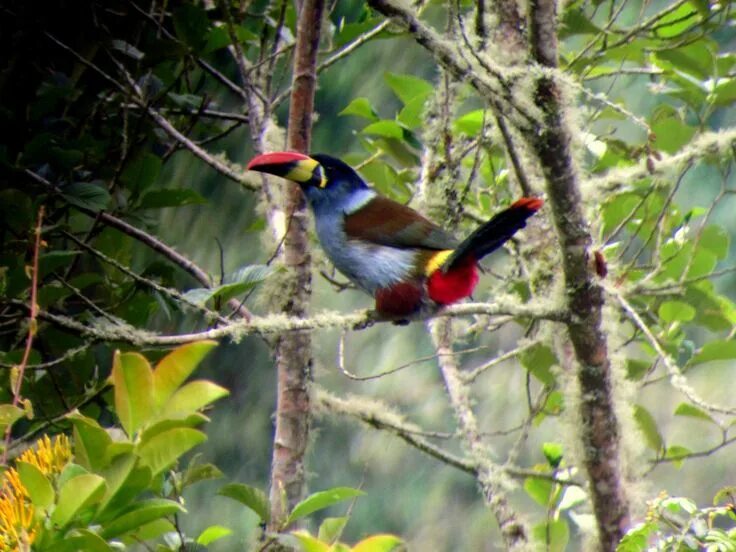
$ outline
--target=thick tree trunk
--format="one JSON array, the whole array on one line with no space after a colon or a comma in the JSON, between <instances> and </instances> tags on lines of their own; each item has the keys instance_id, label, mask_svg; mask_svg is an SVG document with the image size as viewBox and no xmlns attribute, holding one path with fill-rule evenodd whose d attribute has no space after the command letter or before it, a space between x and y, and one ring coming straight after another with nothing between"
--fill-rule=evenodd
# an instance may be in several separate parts
<instances>
[{"instance_id":1,"label":"thick tree trunk","mask_svg":"<svg viewBox=\"0 0 736 552\"><path fill-rule=\"evenodd\" d=\"M310 404L308 388L312 364L311 338L309 332L289 332L280 336L276 348L278 382L276 422L272 463L270 500L272 508L270 530L279 530L290 510L303 496L305 485L305 459L310 423ZM316 65L324 1L320 0L303 0L299 14L288 127L288 149L307 153L309 150L316 78ZM308 222L305 199L297 184L288 183L284 199L284 213L288 222L283 247L283 261L290 272L289 293L282 311L290 316L306 317L311 290L310 256L307 229Z\"/></svg>"}]
</instances>

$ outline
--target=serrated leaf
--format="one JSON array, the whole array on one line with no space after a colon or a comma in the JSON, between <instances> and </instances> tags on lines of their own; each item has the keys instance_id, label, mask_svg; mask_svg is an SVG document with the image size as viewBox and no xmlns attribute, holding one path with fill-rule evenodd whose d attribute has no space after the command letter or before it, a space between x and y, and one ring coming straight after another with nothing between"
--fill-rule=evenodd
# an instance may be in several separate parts
<instances>
[{"instance_id":1,"label":"serrated leaf","mask_svg":"<svg viewBox=\"0 0 736 552\"><path fill-rule=\"evenodd\" d=\"M129 436L133 436L143 425L149 421L153 412L153 375L150 365L145 357L137 353L122 353L116 351L113 361L112 375L116 412L124 429Z\"/></svg>"},{"instance_id":2,"label":"serrated leaf","mask_svg":"<svg viewBox=\"0 0 736 552\"><path fill-rule=\"evenodd\" d=\"M426 97L434 92L434 86L426 80L411 75L390 73L386 73L384 77L388 85L404 104L406 104L418 96L422 95Z\"/></svg>"},{"instance_id":3,"label":"serrated leaf","mask_svg":"<svg viewBox=\"0 0 736 552\"><path fill-rule=\"evenodd\" d=\"M338 113L339 116L353 115L361 117L375 122L379 117L370 102L367 98L362 97L352 100L343 110Z\"/></svg>"},{"instance_id":4,"label":"serrated leaf","mask_svg":"<svg viewBox=\"0 0 736 552\"><path fill-rule=\"evenodd\" d=\"M50 506L54 504L55 498L55 493L53 487L47 477L43 474L39 468L32 464L18 460L15 465L21 481L27 492L34 506L42 510L46 510Z\"/></svg>"},{"instance_id":5,"label":"serrated leaf","mask_svg":"<svg viewBox=\"0 0 736 552\"><path fill-rule=\"evenodd\" d=\"M196 541L198 545L207 546L213 542L214 542L232 534L232 530L226 527L218 525L212 525L203 530L198 537Z\"/></svg>"},{"instance_id":6,"label":"serrated leaf","mask_svg":"<svg viewBox=\"0 0 736 552\"><path fill-rule=\"evenodd\" d=\"M80 182L75 182L64 187L61 195L71 204L79 207L97 212L107 208L111 197L107 190L102 186L94 183Z\"/></svg>"},{"instance_id":7,"label":"serrated leaf","mask_svg":"<svg viewBox=\"0 0 736 552\"><path fill-rule=\"evenodd\" d=\"M102 529L101 534L104 538L108 539L119 536L137 529L150 522L163 517L177 513L185 512L185 509L177 502L166 499L151 499L137 502L112 521L106 523Z\"/></svg>"},{"instance_id":8,"label":"serrated leaf","mask_svg":"<svg viewBox=\"0 0 736 552\"><path fill-rule=\"evenodd\" d=\"M150 468L154 476L173 464L185 453L202 442L206 441L206 435L198 430L184 427L167 430L156 435L140 445L136 451L141 459L141 464Z\"/></svg>"},{"instance_id":9,"label":"serrated leaf","mask_svg":"<svg viewBox=\"0 0 736 552\"><path fill-rule=\"evenodd\" d=\"M711 423L715 423L715 421L708 413L697 407L691 404L687 403L680 403L675 410L674 414L680 416L684 416L691 417L707 421Z\"/></svg>"},{"instance_id":10,"label":"serrated leaf","mask_svg":"<svg viewBox=\"0 0 736 552\"><path fill-rule=\"evenodd\" d=\"M97 474L82 474L67 480L60 489L57 503L52 515L51 520L53 524L63 527L70 523L76 514L86 507L93 504L101 499L105 493L106 485L105 480Z\"/></svg>"},{"instance_id":11,"label":"serrated leaf","mask_svg":"<svg viewBox=\"0 0 736 552\"><path fill-rule=\"evenodd\" d=\"M227 497L237 501L244 505L257 514L264 523L270 522L270 504L267 495L259 489L245 484L237 483L224 485L218 492L218 495Z\"/></svg>"},{"instance_id":12,"label":"serrated leaf","mask_svg":"<svg viewBox=\"0 0 736 552\"><path fill-rule=\"evenodd\" d=\"M164 189L152 190L144 194L140 201L139 207L143 209L155 209L169 207L178 207L186 205L199 204L204 204L208 201L193 189L173 188L171 189Z\"/></svg>"},{"instance_id":13,"label":"serrated leaf","mask_svg":"<svg viewBox=\"0 0 736 552\"><path fill-rule=\"evenodd\" d=\"M207 354L216 346L217 342L210 340L203 340L178 347L161 359L153 372L152 379L153 397L155 405L159 408L163 406L196 368Z\"/></svg>"},{"instance_id":14,"label":"serrated leaf","mask_svg":"<svg viewBox=\"0 0 736 552\"><path fill-rule=\"evenodd\" d=\"M338 487L314 493L295 505L286 522L287 526L299 519L337 503L348 499L364 495L365 493L357 489L346 487Z\"/></svg>"},{"instance_id":15,"label":"serrated leaf","mask_svg":"<svg viewBox=\"0 0 736 552\"><path fill-rule=\"evenodd\" d=\"M656 422L651 414L647 409L640 405L634 405L634 417L640 430L641 430L649 447L656 451L658 453L663 449L664 445L663 439L657 427Z\"/></svg>"}]
</instances>

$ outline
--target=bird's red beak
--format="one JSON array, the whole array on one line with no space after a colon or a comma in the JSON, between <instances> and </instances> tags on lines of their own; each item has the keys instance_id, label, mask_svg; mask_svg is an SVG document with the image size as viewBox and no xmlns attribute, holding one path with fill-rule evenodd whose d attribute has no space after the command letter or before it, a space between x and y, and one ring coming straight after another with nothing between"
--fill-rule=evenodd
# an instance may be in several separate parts
<instances>
[{"instance_id":1,"label":"bird's red beak","mask_svg":"<svg viewBox=\"0 0 736 552\"><path fill-rule=\"evenodd\" d=\"M327 184L321 165L315 160L308 156L297 152L273 152L256 156L247 164L247 169L279 176L303 185L313 185L322 188Z\"/></svg>"}]
</instances>

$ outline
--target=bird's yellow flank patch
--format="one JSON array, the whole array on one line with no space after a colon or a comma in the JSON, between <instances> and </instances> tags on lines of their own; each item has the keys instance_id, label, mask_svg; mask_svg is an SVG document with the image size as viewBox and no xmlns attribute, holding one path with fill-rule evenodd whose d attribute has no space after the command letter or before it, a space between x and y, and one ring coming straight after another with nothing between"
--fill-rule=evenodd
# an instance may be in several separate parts
<instances>
[{"instance_id":1,"label":"bird's yellow flank patch","mask_svg":"<svg viewBox=\"0 0 736 552\"><path fill-rule=\"evenodd\" d=\"M425 275L429 276L437 270L440 269L445 262L450 256L453 252L453 250L442 250L433 254L428 260L425 267Z\"/></svg>"}]
</instances>

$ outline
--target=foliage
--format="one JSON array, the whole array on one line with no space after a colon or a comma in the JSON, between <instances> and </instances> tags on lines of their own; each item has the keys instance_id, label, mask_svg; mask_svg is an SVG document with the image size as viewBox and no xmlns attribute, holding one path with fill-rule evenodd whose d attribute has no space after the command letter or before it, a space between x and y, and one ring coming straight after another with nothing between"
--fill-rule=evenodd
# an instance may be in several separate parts
<instances>
[{"instance_id":1,"label":"foliage","mask_svg":"<svg viewBox=\"0 0 736 552\"><path fill-rule=\"evenodd\" d=\"M183 490L221 473L210 463L181 459L205 440L203 409L227 393L210 380L185 381L213 344L196 335L214 330L237 341L250 332L265 338L292 323L269 313L270 298L288 293L272 260L279 247L279 210L257 180L237 167L262 137L276 150L288 93L296 24L294 2L173 2L88 2L71 9L65 2L22 2L3 9L2 51L9 53L0 76L0 301L0 427L9 464L0 489L0 548L108 550L111 544L166 535L168 549L182 548L188 539L206 547L231 533L252 539L260 522L270 522L266 460L254 469L255 451L270 449L271 370L256 366L253 339L244 352L218 351L217 377L238 386L245 404L219 406L223 437L202 451L260 485L226 484L218 492L255 511L257 522L211 524L187 537ZM423 51L400 24L387 25L376 3L340 1L328 16L321 49L315 149L342 156L383 194L413 205L463 235L522 194L543 192L543 170L528 143L541 119L534 87L542 76L559 82L585 214L590 223L599 284L605 291L604 327L614 365L612 385L631 482L641 478L669 493L651 502L648 516L626 535L620 550L732 547L730 506L697 507L724 458L711 454L732 445L735 415L727 371L736 357L732 249L735 71L733 6L727 2L566 2L559 17L559 68L542 67L500 40L477 9L488 2L420 2L415 17L474 63L472 74L497 74L495 96L511 103L499 112L468 76L457 78L439 55ZM351 514L351 546L340 543L346 518L325 518L317 534L293 533L304 549L384 550L396 536L360 538L376 525L406 536L413 548L474 549L497 537L485 522L481 533L467 528L481 501L467 480L482 481L470 447L433 373L409 368L425 358L457 360L482 446L500 484L521 505L536 541L551 550L574 549L594 525L580 446L579 398L571 378L576 369L557 317L536 316L566 308L558 242L547 212L492 262L474 299L493 312L465 316L447 356L438 356L420 329L373 327L354 337L352 318L329 314L308 320L317 344L316 388L328 388L340 400L324 401L312 458L318 491L291 510L290 523L354 495L333 481L368 479L367 514ZM319 257L314 310L363 308ZM261 412L260 441L239 433L246 407L249 424ZM370 429L359 435L334 423L344 418L361 420ZM429 457L420 459L395 445L396 435ZM155 347L185 340L196 341L165 355ZM336 354L331 326L350 334ZM436 461L458 469L440 482Z\"/></svg>"}]
</instances>

